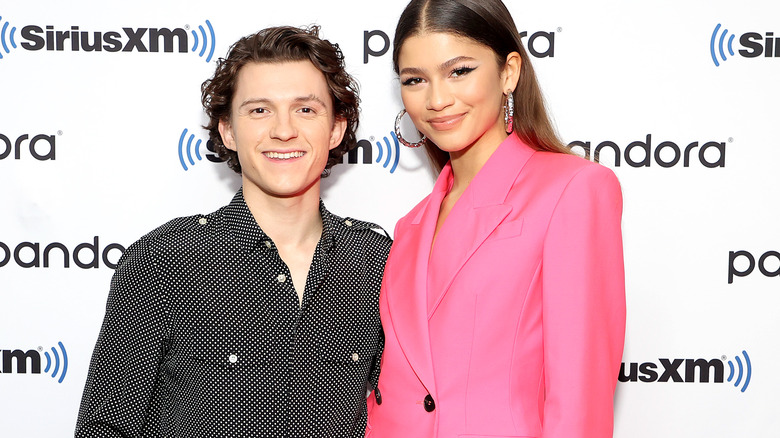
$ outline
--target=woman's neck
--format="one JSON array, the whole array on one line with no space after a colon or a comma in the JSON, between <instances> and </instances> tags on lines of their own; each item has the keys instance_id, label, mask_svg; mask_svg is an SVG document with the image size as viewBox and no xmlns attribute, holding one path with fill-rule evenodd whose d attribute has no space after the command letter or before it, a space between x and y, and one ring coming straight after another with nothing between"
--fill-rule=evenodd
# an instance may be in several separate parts
<instances>
[{"instance_id":1,"label":"woman's neck","mask_svg":"<svg viewBox=\"0 0 780 438\"><path fill-rule=\"evenodd\" d=\"M503 132L498 133L487 133L470 146L459 151L451 152L450 157L453 176L453 183L449 193L458 196L463 193L488 160L508 135Z\"/></svg>"}]
</instances>

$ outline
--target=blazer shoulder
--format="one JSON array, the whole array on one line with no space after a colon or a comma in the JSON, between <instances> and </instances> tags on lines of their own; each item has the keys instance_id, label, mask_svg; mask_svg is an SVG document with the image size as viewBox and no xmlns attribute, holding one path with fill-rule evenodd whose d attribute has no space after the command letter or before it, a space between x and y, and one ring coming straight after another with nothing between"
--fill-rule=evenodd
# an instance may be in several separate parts
<instances>
[{"instance_id":1,"label":"blazer shoulder","mask_svg":"<svg viewBox=\"0 0 780 438\"><path fill-rule=\"evenodd\" d=\"M601 164L587 160L576 155L570 154L547 152L540 151L534 154L534 160L537 166L547 177L561 180L567 182L574 179L599 181L603 183L611 181L617 184L618 180L614 172L609 168Z\"/></svg>"}]
</instances>

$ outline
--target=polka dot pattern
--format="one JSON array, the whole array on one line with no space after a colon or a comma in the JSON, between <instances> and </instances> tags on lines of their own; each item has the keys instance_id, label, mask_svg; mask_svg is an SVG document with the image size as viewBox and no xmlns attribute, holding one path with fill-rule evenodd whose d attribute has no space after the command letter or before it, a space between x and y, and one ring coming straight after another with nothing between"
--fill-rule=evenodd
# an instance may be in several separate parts
<instances>
[{"instance_id":1,"label":"polka dot pattern","mask_svg":"<svg viewBox=\"0 0 780 438\"><path fill-rule=\"evenodd\" d=\"M76 438L143 437L363 437L366 420L366 393L376 385L383 342L378 310L378 297L383 270L391 242L388 237L373 230L378 226L353 219L342 219L328 212L322 204L323 232L311 264L301 307L287 267L279 256L273 241L259 228L239 191L230 204L211 214L174 219L131 245L123 256L113 278L102 328L93 354L76 427Z\"/></svg>"}]
</instances>

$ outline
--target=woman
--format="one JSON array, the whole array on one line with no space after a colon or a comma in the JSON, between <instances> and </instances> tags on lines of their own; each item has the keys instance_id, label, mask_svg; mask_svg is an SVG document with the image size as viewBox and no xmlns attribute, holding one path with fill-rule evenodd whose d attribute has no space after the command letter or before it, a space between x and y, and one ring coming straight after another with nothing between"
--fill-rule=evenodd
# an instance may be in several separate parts
<instances>
[{"instance_id":1,"label":"woman","mask_svg":"<svg viewBox=\"0 0 780 438\"><path fill-rule=\"evenodd\" d=\"M622 201L619 185L611 170L570 154L557 137L546 113L537 81L510 14L500 0L412 0L400 18L394 40L394 66L400 78L404 108L424 138L420 143L441 171L432 193L398 222L379 301L386 340L378 388L370 399L367 437L526 437L567 438L612 436L613 396L623 349L625 322L624 278L620 224Z\"/></svg>"}]
</instances>

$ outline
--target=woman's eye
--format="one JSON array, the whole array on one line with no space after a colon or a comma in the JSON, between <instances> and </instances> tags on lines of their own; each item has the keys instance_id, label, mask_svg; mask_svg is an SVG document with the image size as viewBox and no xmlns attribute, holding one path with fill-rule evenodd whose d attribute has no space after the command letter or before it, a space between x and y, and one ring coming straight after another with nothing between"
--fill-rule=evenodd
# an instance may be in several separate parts
<instances>
[{"instance_id":1,"label":"woman's eye","mask_svg":"<svg viewBox=\"0 0 780 438\"><path fill-rule=\"evenodd\" d=\"M405 79L402 83L402 85L407 86L416 85L422 82L422 80L421 78L413 77L411 78Z\"/></svg>"},{"instance_id":2,"label":"woman's eye","mask_svg":"<svg viewBox=\"0 0 780 438\"><path fill-rule=\"evenodd\" d=\"M465 75L475 70L475 68L467 67L463 67L453 70L452 75L452 76L457 77Z\"/></svg>"}]
</instances>

